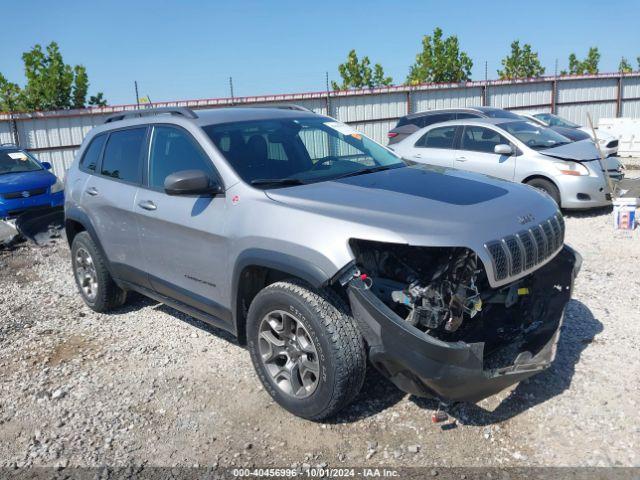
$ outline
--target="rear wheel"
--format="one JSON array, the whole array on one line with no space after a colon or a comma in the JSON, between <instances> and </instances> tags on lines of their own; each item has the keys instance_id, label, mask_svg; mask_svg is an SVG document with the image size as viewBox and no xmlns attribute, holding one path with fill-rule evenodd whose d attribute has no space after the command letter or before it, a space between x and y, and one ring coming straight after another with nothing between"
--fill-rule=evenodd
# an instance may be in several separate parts
<instances>
[{"instance_id":1,"label":"rear wheel","mask_svg":"<svg viewBox=\"0 0 640 480\"><path fill-rule=\"evenodd\" d=\"M548 194L556 203L560 207L561 203L560 193L558 189L551 181L541 178L535 178L527 182L527 185L531 186L540 190Z\"/></svg>"},{"instance_id":2,"label":"rear wheel","mask_svg":"<svg viewBox=\"0 0 640 480\"><path fill-rule=\"evenodd\" d=\"M263 385L276 402L295 415L312 420L320 420L333 415L350 403L360 390L366 372L366 358L364 342L355 322L347 312L341 300L333 292L326 290L316 290L296 280L275 283L263 289L252 302L249 310L247 324L248 346L255 369Z\"/></svg>"},{"instance_id":3,"label":"rear wheel","mask_svg":"<svg viewBox=\"0 0 640 480\"><path fill-rule=\"evenodd\" d=\"M72 266L75 280L81 295L85 303L96 312L106 312L123 305L126 300L126 292L116 285L106 267L105 262L94 242L88 233L84 231L79 233L74 237L71 248Z\"/></svg>"}]
</instances>

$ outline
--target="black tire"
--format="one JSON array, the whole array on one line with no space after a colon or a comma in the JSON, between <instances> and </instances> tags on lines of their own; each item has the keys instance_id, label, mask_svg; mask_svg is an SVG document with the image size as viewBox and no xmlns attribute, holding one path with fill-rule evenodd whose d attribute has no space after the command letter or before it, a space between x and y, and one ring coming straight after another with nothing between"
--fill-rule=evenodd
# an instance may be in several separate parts
<instances>
[{"instance_id":1,"label":"black tire","mask_svg":"<svg viewBox=\"0 0 640 480\"><path fill-rule=\"evenodd\" d=\"M560 193L558 189L551 181L541 178L535 178L525 183L528 185L543 191L549 195L556 203L559 207L561 204Z\"/></svg>"},{"instance_id":2,"label":"black tire","mask_svg":"<svg viewBox=\"0 0 640 480\"><path fill-rule=\"evenodd\" d=\"M250 305L247 322L247 332L248 346L255 369L266 390L278 404L295 415L314 421L322 420L335 414L351 402L359 392L363 384L366 371L366 354L364 341L357 325L338 296L330 290L316 290L301 281L294 279L275 283L261 290ZM280 388L269 373L262 359L259 347L260 324L267 315L276 310L291 312L307 331L310 339L318 353L319 373L315 389L307 398L297 398L287 393Z\"/></svg>"},{"instance_id":3,"label":"black tire","mask_svg":"<svg viewBox=\"0 0 640 480\"><path fill-rule=\"evenodd\" d=\"M90 235L85 231L79 233L74 237L71 248L72 267L75 281L81 295L85 303L93 310L101 313L110 311L123 305L126 301L126 292L117 285L113 280L105 264L105 261ZM93 296L89 296L82 287L77 273L79 268L78 259L78 252L81 251L89 253L95 272L95 276L97 287Z\"/></svg>"}]
</instances>

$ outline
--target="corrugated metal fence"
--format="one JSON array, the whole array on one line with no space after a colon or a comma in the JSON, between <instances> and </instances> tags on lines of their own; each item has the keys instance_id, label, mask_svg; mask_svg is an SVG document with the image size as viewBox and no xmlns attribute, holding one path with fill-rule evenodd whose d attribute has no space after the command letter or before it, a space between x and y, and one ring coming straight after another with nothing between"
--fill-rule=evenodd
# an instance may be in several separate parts
<instances>
[{"instance_id":1,"label":"corrugated metal fence","mask_svg":"<svg viewBox=\"0 0 640 480\"><path fill-rule=\"evenodd\" d=\"M386 143L386 135L401 115L439 108L487 105L523 112L554 112L577 123L586 124L588 112L596 123L601 118L621 117L640 118L640 73L558 77L545 77L534 79L510 81L469 82L458 84L430 84L408 87L404 86L337 92L319 92L251 97L208 99L153 103L154 107L183 106L194 109L217 108L226 106L295 103L349 124L381 143ZM0 114L0 143L16 142L33 152L42 160L52 163L56 175L63 177L86 133L94 126L102 123L105 117L115 112L136 109L135 104L110 107L25 114Z\"/></svg>"}]
</instances>

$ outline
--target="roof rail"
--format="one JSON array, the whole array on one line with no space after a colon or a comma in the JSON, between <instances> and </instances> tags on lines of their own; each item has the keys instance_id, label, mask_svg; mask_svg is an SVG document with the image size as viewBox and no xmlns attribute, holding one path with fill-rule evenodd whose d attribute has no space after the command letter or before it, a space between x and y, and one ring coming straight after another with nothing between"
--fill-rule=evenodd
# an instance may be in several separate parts
<instances>
[{"instance_id":1,"label":"roof rail","mask_svg":"<svg viewBox=\"0 0 640 480\"><path fill-rule=\"evenodd\" d=\"M191 109L184 107L161 107L157 108L147 108L120 112L116 114L111 115L105 119L104 123L109 123L122 120L129 118L144 117L142 116L165 114L176 115L191 119L195 119L198 118L197 114Z\"/></svg>"},{"instance_id":2,"label":"roof rail","mask_svg":"<svg viewBox=\"0 0 640 480\"><path fill-rule=\"evenodd\" d=\"M271 108L289 110L293 110L314 113L313 111L301 105L284 103L285 104L274 104L252 105L249 107L254 108ZM245 105L238 105L241 106L247 106Z\"/></svg>"}]
</instances>

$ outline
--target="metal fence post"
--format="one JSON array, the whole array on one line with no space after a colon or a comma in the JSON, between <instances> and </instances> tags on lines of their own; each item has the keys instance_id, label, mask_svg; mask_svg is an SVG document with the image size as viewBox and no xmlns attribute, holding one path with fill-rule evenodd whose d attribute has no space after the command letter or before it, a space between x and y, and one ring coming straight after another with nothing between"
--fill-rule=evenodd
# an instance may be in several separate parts
<instances>
[{"instance_id":1,"label":"metal fence post","mask_svg":"<svg viewBox=\"0 0 640 480\"><path fill-rule=\"evenodd\" d=\"M617 79L617 87L616 110L616 117L621 117L622 113L622 81L624 73L621 72Z\"/></svg>"}]
</instances>

